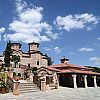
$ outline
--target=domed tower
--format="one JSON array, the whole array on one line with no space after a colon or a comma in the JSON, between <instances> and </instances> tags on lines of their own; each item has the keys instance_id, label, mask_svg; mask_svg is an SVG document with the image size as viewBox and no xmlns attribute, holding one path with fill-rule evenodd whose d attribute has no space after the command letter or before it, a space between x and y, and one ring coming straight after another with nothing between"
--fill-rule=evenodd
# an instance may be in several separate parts
<instances>
[{"instance_id":1,"label":"domed tower","mask_svg":"<svg viewBox=\"0 0 100 100\"><path fill-rule=\"evenodd\" d=\"M19 51L22 45L19 43L11 43L11 49L17 51Z\"/></svg>"},{"instance_id":2,"label":"domed tower","mask_svg":"<svg viewBox=\"0 0 100 100\"><path fill-rule=\"evenodd\" d=\"M29 52L39 51L39 43L32 42L32 43L27 44L29 45Z\"/></svg>"}]
</instances>

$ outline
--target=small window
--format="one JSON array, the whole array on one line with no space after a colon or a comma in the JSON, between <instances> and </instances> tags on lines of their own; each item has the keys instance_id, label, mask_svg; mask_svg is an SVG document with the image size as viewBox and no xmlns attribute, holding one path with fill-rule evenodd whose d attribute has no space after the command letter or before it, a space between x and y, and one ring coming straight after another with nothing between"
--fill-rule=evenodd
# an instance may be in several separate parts
<instances>
[{"instance_id":1,"label":"small window","mask_svg":"<svg viewBox=\"0 0 100 100\"><path fill-rule=\"evenodd\" d=\"M30 69L30 64L28 62L28 66Z\"/></svg>"},{"instance_id":2,"label":"small window","mask_svg":"<svg viewBox=\"0 0 100 100\"><path fill-rule=\"evenodd\" d=\"M39 61L37 61L37 65L39 65Z\"/></svg>"}]
</instances>

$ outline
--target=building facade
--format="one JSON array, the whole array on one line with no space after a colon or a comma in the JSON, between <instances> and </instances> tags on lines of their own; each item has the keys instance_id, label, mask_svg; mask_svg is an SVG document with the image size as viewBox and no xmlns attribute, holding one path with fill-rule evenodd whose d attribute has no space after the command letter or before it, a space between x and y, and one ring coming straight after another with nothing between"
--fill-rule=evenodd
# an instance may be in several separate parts
<instances>
[{"instance_id":1,"label":"building facade","mask_svg":"<svg viewBox=\"0 0 100 100\"><path fill-rule=\"evenodd\" d=\"M39 68L43 66L47 66L47 56L40 52L42 51L39 51L39 44L34 42L28 44L29 48L28 52L24 52L21 50L21 46L23 46L19 43L11 43L12 54L11 59L12 57L12 56L16 56L20 58L20 61L16 62L18 63L17 66L15 66L15 62L13 61L11 61L11 65L14 67L25 66L34 67L35 67ZM4 56L0 56L0 60L3 61L4 64Z\"/></svg>"},{"instance_id":2,"label":"building facade","mask_svg":"<svg viewBox=\"0 0 100 100\"><path fill-rule=\"evenodd\" d=\"M11 55L10 59L11 57L10 65L13 69L13 73L17 73L15 74L17 75L21 74L19 75L24 78L25 72L25 71L27 68L31 68L35 67L39 68L43 66L47 66L48 64L48 60L47 56L40 52L42 51L39 51L39 44L34 42L28 44L29 48L28 52L24 52L21 50L21 46L23 46L19 43L11 43L11 49L12 51ZM2 66L4 63L4 56L0 56L0 65Z\"/></svg>"}]
</instances>

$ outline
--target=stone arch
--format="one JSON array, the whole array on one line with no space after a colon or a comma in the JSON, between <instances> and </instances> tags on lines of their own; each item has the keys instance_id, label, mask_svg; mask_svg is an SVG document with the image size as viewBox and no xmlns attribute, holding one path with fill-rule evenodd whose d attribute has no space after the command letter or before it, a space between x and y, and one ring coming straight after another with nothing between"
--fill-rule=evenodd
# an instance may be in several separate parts
<instances>
[{"instance_id":1,"label":"stone arch","mask_svg":"<svg viewBox=\"0 0 100 100\"><path fill-rule=\"evenodd\" d=\"M38 74L40 76L48 75L49 74L47 70L43 69L39 71Z\"/></svg>"}]
</instances>

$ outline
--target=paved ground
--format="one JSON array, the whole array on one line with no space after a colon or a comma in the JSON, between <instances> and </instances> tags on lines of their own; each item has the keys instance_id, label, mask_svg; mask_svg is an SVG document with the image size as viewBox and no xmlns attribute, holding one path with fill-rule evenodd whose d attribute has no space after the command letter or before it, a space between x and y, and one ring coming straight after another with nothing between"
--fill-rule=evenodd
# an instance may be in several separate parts
<instances>
[{"instance_id":1,"label":"paved ground","mask_svg":"<svg viewBox=\"0 0 100 100\"><path fill-rule=\"evenodd\" d=\"M40 91L40 92L29 93L25 93L18 96L15 96L11 94L13 93L4 94L0 94L0 100L100 100L100 87L96 88L92 87L88 88L79 88L75 89L63 87L59 87L59 89L52 90L45 92Z\"/></svg>"}]
</instances>

